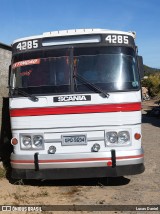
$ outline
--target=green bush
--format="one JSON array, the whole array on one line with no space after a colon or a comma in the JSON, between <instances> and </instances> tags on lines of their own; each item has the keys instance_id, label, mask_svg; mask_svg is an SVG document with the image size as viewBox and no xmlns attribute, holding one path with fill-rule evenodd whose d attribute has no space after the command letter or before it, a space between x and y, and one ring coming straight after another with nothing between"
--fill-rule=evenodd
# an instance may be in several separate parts
<instances>
[{"instance_id":1,"label":"green bush","mask_svg":"<svg viewBox=\"0 0 160 214\"><path fill-rule=\"evenodd\" d=\"M148 78L147 79L143 79L142 81L142 85L143 87L147 87L149 92L149 94L151 97L155 97L156 96L160 97L160 72L159 72L152 74L148 75Z\"/></svg>"}]
</instances>

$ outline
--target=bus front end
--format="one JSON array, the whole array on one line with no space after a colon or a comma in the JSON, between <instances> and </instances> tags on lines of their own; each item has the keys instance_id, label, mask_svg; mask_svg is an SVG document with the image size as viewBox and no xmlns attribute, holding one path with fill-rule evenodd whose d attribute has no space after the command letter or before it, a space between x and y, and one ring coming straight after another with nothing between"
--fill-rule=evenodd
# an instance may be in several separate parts
<instances>
[{"instance_id":1,"label":"bus front end","mask_svg":"<svg viewBox=\"0 0 160 214\"><path fill-rule=\"evenodd\" d=\"M13 145L13 152L11 155L12 177L20 179L62 179L96 177L113 177L138 174L144 172L144 155L141 143L141 97L140 74L140 67L138 62L137 49L134 42L135 34L130 32L113 31L97 29L86 29L82 30L74 30L44 33L44 35L25 38L17 40L13 43L13 52L10 79L10 110L12 133L11 145Z\"/></svg>"}]
</instances>

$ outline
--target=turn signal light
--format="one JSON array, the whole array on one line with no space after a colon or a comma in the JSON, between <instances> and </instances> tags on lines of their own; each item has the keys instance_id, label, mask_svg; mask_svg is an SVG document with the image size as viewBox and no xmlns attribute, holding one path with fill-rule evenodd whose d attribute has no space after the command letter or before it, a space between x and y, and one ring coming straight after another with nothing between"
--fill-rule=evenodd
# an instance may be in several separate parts
<instances>
[{"instance_id":1,"label":"turn signal light","mask_svg":"<svg viewBox=\"0 0 160 214\"><path fill-rule=\"evenodd\" d=\"M12 138L11 140L11 144L14 145L18 144L18 140L16 138Z\"/></svg>"},{"instance_id":2,"label":"turn signal light","mask_svg":"<svg viewBox=\"0 0 160 214\"><path fill-rule=\"evenodd\" d=\"M141 138L141 134L137 133L135 133L134 137L137 141L138 140Z\"/></svg>"}]
</instances>

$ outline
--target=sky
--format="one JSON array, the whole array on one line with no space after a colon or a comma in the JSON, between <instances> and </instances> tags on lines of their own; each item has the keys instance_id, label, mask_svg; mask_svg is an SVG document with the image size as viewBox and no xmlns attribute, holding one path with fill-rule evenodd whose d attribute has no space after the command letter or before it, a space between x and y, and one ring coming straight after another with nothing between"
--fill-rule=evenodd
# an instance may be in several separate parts
<instances>
[{"instance_id":1,"label":"sky","mask_svg":"<svg viewBox=\"0 0 160 214\"><path fill-rule=\"evenodd\" d=\"M139 55L143 55L143 60L145 65L156 68L160 68L160 0L0 0L0 43L10 44L15 40L24 37L43 34L41 33L45 32L59 30L89 28L98 28L114 30L129 31L136 31L136 41L139 51Z\"/></svg>"}]
</instances>

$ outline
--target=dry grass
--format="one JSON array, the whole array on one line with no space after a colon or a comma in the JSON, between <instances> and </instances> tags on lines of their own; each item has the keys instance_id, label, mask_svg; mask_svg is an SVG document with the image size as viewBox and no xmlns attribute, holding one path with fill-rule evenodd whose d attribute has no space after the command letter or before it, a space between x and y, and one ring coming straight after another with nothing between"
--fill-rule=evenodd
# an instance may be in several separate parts
<instances>
[{"instance_id":1,"label":"dry grass","mask_svg":"<svg viewBox=\"0 0 160 214\"><path fill-rule=\"evenodd\" d=\"M2 179L6 177L6 173L5 169L0 166L0 179Z\"/></svg>"}]
</instances>

